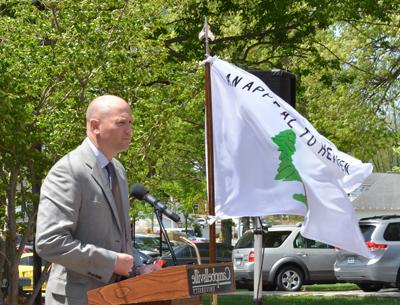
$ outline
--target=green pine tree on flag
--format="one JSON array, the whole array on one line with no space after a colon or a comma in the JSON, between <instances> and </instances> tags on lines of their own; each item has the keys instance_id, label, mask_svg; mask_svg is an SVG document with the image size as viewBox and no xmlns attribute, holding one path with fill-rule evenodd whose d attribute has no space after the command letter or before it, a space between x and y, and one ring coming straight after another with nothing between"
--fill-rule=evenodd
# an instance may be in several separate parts
<instances>
[{"instance_id":1,"label":"green pine tree on flag","mask_svg":"<svg viewBox=\"0 0 400 305\"><path fill-rule=\"evenodd\" d=\"M298 181L303 184L301 177L294 164L292 158L296 150L295 146L296 136L293 130L287 129L274 136L272 139L274 143L278 146L278 150L281 152L279 158L280 162L277 175L275 177L276 180L289 181ZM307 205L306 198L304 194L293 194L292 198Z\"/></svg>"}]
</instances>

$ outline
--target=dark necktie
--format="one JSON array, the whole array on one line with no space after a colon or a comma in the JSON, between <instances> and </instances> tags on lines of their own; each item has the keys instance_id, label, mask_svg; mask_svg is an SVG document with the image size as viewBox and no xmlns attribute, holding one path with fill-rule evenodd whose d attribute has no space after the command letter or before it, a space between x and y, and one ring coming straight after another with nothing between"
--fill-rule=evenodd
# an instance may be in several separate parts
<instances>
[{"instance_id":1,"label":"dark necktie","mask_svg":"<svg viewBox=\"0 0 400 305\"><path fill-rule=\"evenodd\" d=\"M122 228L121 249L122 252L126 252L126 237L124 216L123 213L121 197L117 178L115 171L114 165L110 162L106 165L106 169L108 174L111 181L111 188L114 199L114 200L118 213L119 220Z\"/></svg>"}]
</instances>

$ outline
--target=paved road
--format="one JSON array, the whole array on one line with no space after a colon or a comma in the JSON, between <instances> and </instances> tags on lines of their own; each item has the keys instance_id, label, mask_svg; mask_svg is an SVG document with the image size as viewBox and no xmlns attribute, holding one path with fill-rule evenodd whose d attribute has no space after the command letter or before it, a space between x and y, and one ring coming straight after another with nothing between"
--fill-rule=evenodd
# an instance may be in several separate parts
<instances>
[{"instance_id":1,"label":"paved road","mask_svg":"<svg viewBox=\"0 0 400 305\"><path fill-rule=\"evenodd\" d=\"M400 290L393 288L388 289L383 289L377 292L364 292L360 290L342 291L303 291L295 292L273 291L263 291L264 296L272 295L287 296L305 295L318 296L355 296L362 297L366 296L387 297L391 297L400 298ZM242 290L238 290L228 294L237 295L252 295L255 293L251 291Z\"/></svg>"}]
</instances>

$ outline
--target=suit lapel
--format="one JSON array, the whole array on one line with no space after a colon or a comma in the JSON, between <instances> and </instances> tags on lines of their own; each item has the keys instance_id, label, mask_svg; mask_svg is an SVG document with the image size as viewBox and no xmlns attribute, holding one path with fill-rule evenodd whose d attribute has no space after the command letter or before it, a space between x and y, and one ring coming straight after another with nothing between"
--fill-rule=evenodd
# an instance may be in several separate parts
<instances>
[{"instance_id":1,"label":"suit lapel","mask_svg":"<svg viewBox=\"0 0 400 305\"><path fill-rule=\"evenodd\" d=\"M86 164L89 168L91 175L96 183L97 183L102 190L112 211L112 213L119 229L122 233L122 228L121 224L119 220L118 212L115 204L112 192L109 186L102 169L100 167L95 156L90 147L88 143L85 142L89 139L86 139L82 144L83 151ZM120 180L119 176L117 180Z\"/></svg>"}]
</instances>

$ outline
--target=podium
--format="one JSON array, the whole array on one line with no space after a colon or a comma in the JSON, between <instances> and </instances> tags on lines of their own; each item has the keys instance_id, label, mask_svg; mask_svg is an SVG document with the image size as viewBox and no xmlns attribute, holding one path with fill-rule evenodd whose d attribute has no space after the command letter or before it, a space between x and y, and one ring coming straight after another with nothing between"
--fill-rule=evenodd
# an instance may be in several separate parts
<instances>
[{"instance_id":1,"label":"podium","mask_svg":"<svg viewBox=\"0 0 400 305\"><path fill-rule=\"evenodd\" d=\"M124 305L129 304L152 305L201 305L201 295L208 294L214 294L230 292L235 290L235 280L232 263L218 263L214 264L194 265L182 265L170 267L115 283L99 288L88 291L88 305Z\"/></svg>"}]
</instances>

